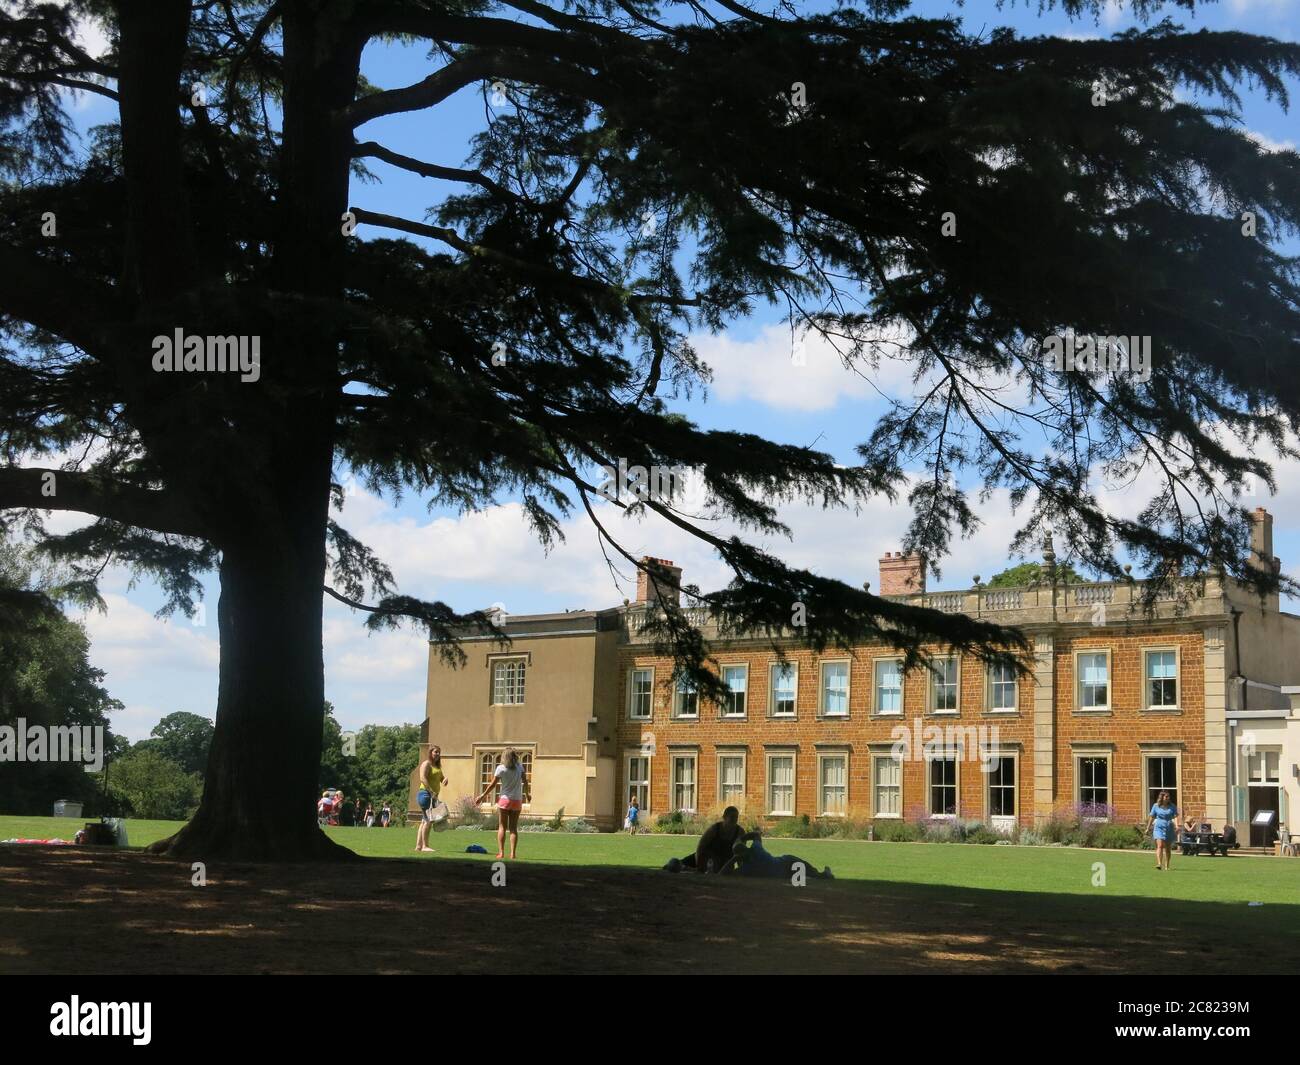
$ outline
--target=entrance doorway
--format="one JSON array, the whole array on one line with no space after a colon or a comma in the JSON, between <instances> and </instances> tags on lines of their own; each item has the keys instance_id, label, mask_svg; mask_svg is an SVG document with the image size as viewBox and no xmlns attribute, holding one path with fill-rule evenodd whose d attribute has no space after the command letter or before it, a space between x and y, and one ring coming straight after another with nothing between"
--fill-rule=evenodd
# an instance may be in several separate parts
<instances>
[{"instance_id":1,"label":"entrance doorway","mask_svg":"<svg viewBox=\"0 0 1300 1065\"><path fill-rule=\"evenodd\" d=\"M1261 749L1247 755L1247 781L1249 797L1250 845L1258 847L1271 847L1278 837L1278 826L1281 815L1280 774L1280 749ZM1266 827L1254 824L1255 814L1261 810L1271 810L1276 814L1272 826Z\"/></svg>"}]
</instances>

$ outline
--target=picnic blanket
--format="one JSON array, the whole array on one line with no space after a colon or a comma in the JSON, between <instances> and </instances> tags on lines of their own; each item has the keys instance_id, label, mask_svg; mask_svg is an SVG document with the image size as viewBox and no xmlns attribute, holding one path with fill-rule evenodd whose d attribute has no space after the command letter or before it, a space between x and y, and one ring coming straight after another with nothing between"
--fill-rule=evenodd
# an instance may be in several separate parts
<instances>
[{"instance_id":1,"label":"picnic blanket","mask_svg":"<svg viewBox=\"0 0 1300 1065\"><path fill-rule=\"evenodd\" d=\"M0 844L39 845L74 845L72 841L58 838L50 839L18 838L9 838L11 839L0 840Z\"/></svg>"}]
</instances>

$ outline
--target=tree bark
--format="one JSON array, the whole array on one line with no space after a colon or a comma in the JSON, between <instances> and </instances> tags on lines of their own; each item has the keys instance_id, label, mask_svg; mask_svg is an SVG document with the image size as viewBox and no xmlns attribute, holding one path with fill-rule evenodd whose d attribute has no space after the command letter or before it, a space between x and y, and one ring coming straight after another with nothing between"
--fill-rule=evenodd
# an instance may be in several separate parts
<instances>
[{"instance_id":1,"label":"tree bark","mask_svg":"<svg viewBox=\"0 0 1300 1065\"><path fill-rule=\"evenodd\" d=\"M324 711L322 600L326 566L325 536L336 428L338 324L326 315L304 315L295 310L295 296L323 305L342 300L342 213L347 203L352 134L332 116L354 99L363 38L315 15L312 5L285 5L282 15L285 91L275 259L270 289L277 311L241 322L241 329L262 337L261 380L238 388L254 390L231 414L237 431L211 474L213 483L199 486L215 543L221 549L219 619L221 656L217 714L202 803L192 822L153 851L190 860L224 859L281 861L346 860L356 855L329 840L315 822Z\"/></svg>"},{"instance_id":2,"label":"tree bark","mask_svg":"<svg viewBox=\"0 0 1300 1065\"><path fill-rule=\"evenodd\" d=\"M220 653L218 705L201 806L192 821L176 835L153 846L153 852L189 860L227 859L277 861L346 860L356 855L331 841L317 826L315 810L321 757L324 702L321 602L326 563L324 532L328 497L328 437L317 433L314 454L305 454L300 437L272 467L281 474L268 498L276 500L275 512L251 519L248 535L222 549L218 614ZM310 437L303 423L294 423L295 434Z\"/></svg>"}]
</instances>

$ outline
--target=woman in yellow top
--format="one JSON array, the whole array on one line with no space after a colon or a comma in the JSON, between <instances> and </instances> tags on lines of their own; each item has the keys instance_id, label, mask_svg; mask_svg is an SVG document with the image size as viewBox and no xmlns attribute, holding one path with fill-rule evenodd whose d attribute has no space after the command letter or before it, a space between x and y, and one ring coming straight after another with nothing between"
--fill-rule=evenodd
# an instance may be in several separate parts
<instances>
[{"instance_id":1,"label":"woman in yellow top","mask_svg":"<svg viewBox=\"0 0 1300 1065\"><path fill-rule=\"evenodd\" d=\"M417 795L417 802L423 813L417 833L416 852L432 852L433 849L427 846L427 836L433 815L439 804L439 793L447 781L440 764L441 754L440 747L431 744L425 759L420 763L418 777L420 786Z\"/></svg>"}]
</instances>

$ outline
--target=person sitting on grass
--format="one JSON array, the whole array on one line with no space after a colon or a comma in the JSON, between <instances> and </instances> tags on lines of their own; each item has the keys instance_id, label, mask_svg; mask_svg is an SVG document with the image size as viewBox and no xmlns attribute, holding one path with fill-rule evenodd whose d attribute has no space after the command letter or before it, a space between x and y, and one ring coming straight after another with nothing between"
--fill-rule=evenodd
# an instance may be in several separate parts
<instances>
[{"instance_id":1,"label":"person sitting on grass","mask_svg":"<svg viewBox=\"0 0 1300 1065\"><path fill-rule=\"evenodd\" d=\"M739 823L739 810L733 806L728 806L723 812L722 819L709 827L701 837L694 853L682 859L672 858L664 867L667 871L676 872L684 869L699 872L718 872L731 860L734 844L744 835Z\"/></svg>"},{"instance_id":2,"label":"person sitting on grass","mask_svg":"<svg viewBox=\"0 0 1300 1065\"><path fill-rule=\"evenodd\" d=\"M761 833L756 830L745 834L734 844L732 857L719 870L720 874L734 872L742 876L783 878L789 880L793 877L795 864L802 865L805 875L810 878L825 879L835 879L829 866L820 872L810 863L791 854L774 856L763 847Z\"/></svg>"}]
</instances>

